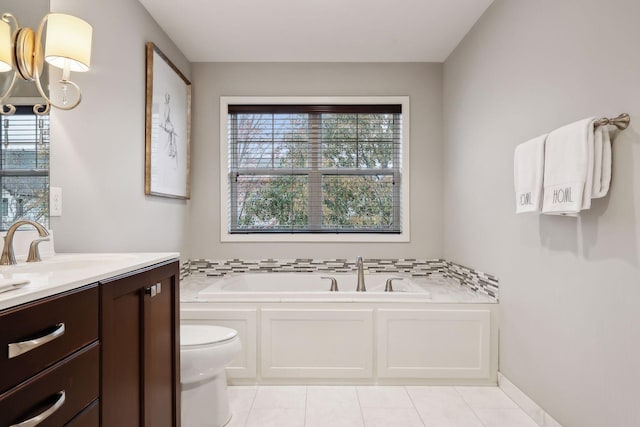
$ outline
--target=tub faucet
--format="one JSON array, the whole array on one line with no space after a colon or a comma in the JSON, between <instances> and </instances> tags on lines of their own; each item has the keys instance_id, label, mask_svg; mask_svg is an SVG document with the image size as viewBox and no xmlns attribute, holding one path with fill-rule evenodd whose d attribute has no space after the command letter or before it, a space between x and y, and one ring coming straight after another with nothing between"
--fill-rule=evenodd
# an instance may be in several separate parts
<instances>
[{"instance_id":1,"label":"tub faucet","mask_svg":"<svg viewBox=\"0 0 640 427\"><path fill-rule=\"evenodd\" d=\"M336 278L334 277L326 276L322 276L321 279L327 279L331 280L331 283L329 291L332 292L336 292L338 291L338 287Z\"/></svg>"},{"instance_id":2,"label":"tub faucet","mask_svg":"<svg viewBox=\"0 0 640 427\"><path fill-rule=\"evenodd\" d=\"M364 269L362 257L358 256L356 259L357 275L357 286L356 291L358 292L362 292L366 291L365 283L364 278Z\"/></svg>"},{"instance_id":3,"label":"tub faucet","mask_svg":"<svg viewBox=\"0 0 640 427\"><path fill-rule=\"evenodd\" d=\"M394 290L392 284L393 281L396 280L403 280L403 278L399 277L394 277L387 279L385 287L385 292L393 292Z\"/></svg>"},{"instance_id":4,"label":"tub faucet","mask_svg":"<svg viewBox=\"0 0 640 427\"><path fill-rule=\"evenodd\" d=\"M44 226L34 221L28 220L18 220L9 227L4 238L4 245L0 259L0 265L12 265L17 264L13 247L13 240L15 232L21 225L32 225L38 231L40 238L32 241L29 250L27 262L41 261L38 248L40 242L49 240L49 233Z\"/></svg>"}]
</instances>

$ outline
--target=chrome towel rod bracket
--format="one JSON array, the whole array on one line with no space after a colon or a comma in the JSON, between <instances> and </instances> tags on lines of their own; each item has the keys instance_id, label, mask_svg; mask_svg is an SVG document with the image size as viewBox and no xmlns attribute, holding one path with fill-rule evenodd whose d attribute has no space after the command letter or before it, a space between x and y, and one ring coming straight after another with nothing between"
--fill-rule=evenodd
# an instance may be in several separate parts
<instances>
[{"instance_id":1,"label":"chrome towel rod bracket","mask_svg":"<svg viewBox=\"0 0 640 427\"><path fill-rule=\"evenodd\" d=\"M627 128L630 122L630 116L626 113L621 113L618 117L614 118L602 118L595 121L594 126L615 125L618 129L623 130Z\"/></svg>"}]
</instances>

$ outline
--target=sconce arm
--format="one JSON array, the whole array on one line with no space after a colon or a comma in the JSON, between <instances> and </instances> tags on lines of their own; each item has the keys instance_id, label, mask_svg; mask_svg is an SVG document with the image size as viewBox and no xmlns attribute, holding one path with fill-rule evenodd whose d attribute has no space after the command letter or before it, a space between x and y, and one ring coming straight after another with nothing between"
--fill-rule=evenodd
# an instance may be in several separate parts
<instances>
[{"instance_id":1,"label":"sconce arm","mask_svg":"<svg viewBox=\"0 0 640 427\"><path fill-rule=\"evenodd\" d=\"M34 114L39 115L47 114L50 110L51 106L61 110L70 110L79 105L82 99L80 88L77 84L69 80L68 79L68 73L63 73L63 78L58 82L63 85L64 95L66 98L66 86L70 85L74 88L77 95L76 100L72 103L60 105L53 102L50 97L46 95L42 86L40 73L41 67L37 66L34 66L34 78L36 87L40 95L45 101L44 105L42 104L38 104L34 105L33 110ZM36 33L34 53L34 57L36 61L44 61L43 58L42 37L45 25L48 20L49 14L47 14L41 20Z\"/></svg>"}]
</instances>

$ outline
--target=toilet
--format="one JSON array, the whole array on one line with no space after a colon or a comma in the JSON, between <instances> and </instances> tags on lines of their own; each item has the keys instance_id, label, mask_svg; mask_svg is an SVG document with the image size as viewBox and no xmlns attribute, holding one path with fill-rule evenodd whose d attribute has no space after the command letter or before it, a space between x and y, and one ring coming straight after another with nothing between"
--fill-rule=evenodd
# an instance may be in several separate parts
<instances>
[{"instance_id":1,"label":"toilet","mask_svg":"<svg viewBox=\"0 0 640 427\"><path fill-rule=\"evenodd\" d=\"M219 326L191 324L181 324L180 330L181 386L181 411L182 427L222 427L230 421L231 415L227 393L225 369L241 350L241 343L234 329Z\"/></svg>"}]
</instances>

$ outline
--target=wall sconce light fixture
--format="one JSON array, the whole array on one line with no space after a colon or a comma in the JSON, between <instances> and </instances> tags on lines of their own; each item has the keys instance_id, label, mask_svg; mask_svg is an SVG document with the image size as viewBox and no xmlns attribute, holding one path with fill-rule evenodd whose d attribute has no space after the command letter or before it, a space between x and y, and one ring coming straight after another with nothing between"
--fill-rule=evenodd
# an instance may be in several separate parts
<instances>
[{"instance_id":1,"label":"wall sconce light fixture","mask_svg":"<svg viewBox=\"0 0 640 427\"><path fill-rule=\"evenodd\" d=\"M87 22L74 16L60 13L51 13L44 16L35 32L30 28L20 26L16 17L9 13L3 13L0 19L0 73L13 72L8 88L0 97L0 115L10 115L15 113L15 106L4 102L10 96L17 78L34 82L41 97L45 100L44 105L40 104L34 106L33 110L35 114L47 114L52 106L64 110L70 110L76 107L82 100L80 89L77 84L69 80L71 71L84 72L89 69L90 63L92 28ZM60 80L62 103L56 105L44 91L42 85L41 78L44 61L52 66L62 69L62 75ZM74 94L71 102L67 93L69 85L73 87ZM43 32L45 36L45 47L42 46Z\"/></svg>"}]
</instances>

